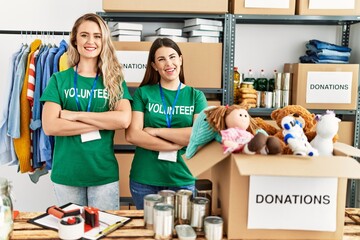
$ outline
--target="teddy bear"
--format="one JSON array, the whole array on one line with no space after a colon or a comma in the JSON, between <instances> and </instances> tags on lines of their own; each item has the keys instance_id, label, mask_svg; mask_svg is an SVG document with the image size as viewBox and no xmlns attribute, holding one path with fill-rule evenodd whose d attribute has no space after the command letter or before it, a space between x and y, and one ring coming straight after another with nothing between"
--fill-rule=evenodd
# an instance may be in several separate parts
<instances>
[{"instance_id":1,"label":"teddy bear","mask_svg":"<svg viewBox=\"0 0 360 240\"><path fill-rule=\"evenodd\" d=\"M292 151L294 155L307 156L318 156L318 152L309 142L303 131L303 126L301 122L292 115L288 115L282 119L281 124L283 131L282 131L284 138L285 143L287 144Z\"/></svg>"},{"instance_id":2,"label":"teddy bear","mask_svg":"<svg viewBox=\"0 0 360 240\"><path fill-rule=\"evenodd\" d=\"M300 105L288 105L284 107L274 110L271 114L271 119L275 121L278 127L272 125L264 120L264 119L259 117L253 118L258 126L267 132L270 136L274 136L281 140L282 147L283 149L282 154L293 154L291 148L285 143L282 128L281 122L284 117L291 115L301 123L302 123L304 133L309 142L313 140L316 135L315 127L316 125L315 114L311 113L305 108Z\"/></svg>"},{"instance_id":3,"label":"teddy bear","mask_svg":"<svg viewBox=\"0 0 360 240\"><path fill-rule=\"evenodd\" d=\"M248 112L249 108L247 104L243 104L237 105L236 104L229 106L220 106L206 110L207 120L212 128L221 135L221 142L223 147L224 153L236 153L241 152L247 154L278 154L282 152L281 143L276 137L269 136L265 133L257 126Z\"/></svg>"},{"instance_id":4,"label":"teddy bear","mask_svg":"<svg viewBox=\"0 0 360 240\"><path fill-rule=\"evenodd\" d=\"M334 147L333 143L337 140L337 135L339 127L339 123L341 122L341 119L337 118L334 111L327 110L325 114L321 115L320 114L316 115L315 120L317 121L316 128L316 135L315 137L310 143L314 148L318 150L320 156L332 156Z\"/></svg>"}]
</instances>

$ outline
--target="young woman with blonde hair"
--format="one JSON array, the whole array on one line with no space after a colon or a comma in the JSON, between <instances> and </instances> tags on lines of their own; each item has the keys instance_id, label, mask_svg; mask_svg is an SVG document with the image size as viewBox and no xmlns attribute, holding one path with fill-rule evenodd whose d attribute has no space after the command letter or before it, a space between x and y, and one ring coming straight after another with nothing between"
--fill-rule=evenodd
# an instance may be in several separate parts
<instances>
[{"instance_id":1,"label":"young woman with blonde hair","mask_svg":"<svg viewBox=\"0 0 360 240\"><path fill-rule=\"evenodd\" d=\"M41 98L44 103L42 115L42 123L45 134L55 136L55 143L51 176L54 186L55 193L60 205L70 202L86 206L96 207L103 210L119 209L119 177L118 164L113 151L113 138L115 129L125 129L129 126L131 119L131 107L130 103L131 97L125 82L121 66L116 57L115 50L110 38L110 32L108 27L100 16L90 13L84 15L77 19L71 31L68 55L69 69L53 74Z\"/></svg>"}]
</instances>

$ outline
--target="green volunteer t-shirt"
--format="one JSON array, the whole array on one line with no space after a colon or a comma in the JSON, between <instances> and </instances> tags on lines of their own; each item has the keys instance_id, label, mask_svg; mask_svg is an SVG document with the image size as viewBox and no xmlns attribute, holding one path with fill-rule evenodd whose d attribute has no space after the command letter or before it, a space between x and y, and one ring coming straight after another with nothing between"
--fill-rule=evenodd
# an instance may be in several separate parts
<instances>
[{"instance_id":1,"label":"green volunteer t-shirt","mask_svg":"<svg viewBox=\"0 0 360 240\"><path fill-rule=\"evenodd\" d=\"M81 142L81 135L67 136L55 136L55 143L53 155L53 162L51 176L51 180L55 183L73 186L93 186L106 184L119 180L118 164L113 151L113 142L114 130L100 130L101 139L85 142ZM75 95L74 82L74 68L69 68L67 70L53 74L46 88L41 97L40 101L45 102L54 102L60 105L64 109L72 111L78 111ZM93 94L90 108L90 112L102 112L109 111L108 102L108 93L105 89L101 76L99 76ZM83 77L78 75L77 83L78 95L81 111L86 111L89 101L90 92L94 83L95 77ZM123 94L122 98L132 100L124 80L122 84Z\"/></svg>"},{"instance_id":2,"label":"green volunteer t-shirt","mask_svg":"<svg viewBox=\"0 0 360 240\"><path fill-rule=\"evenodd\" d=\"M185 147L177 152L177 162L171 162L158 159L159 152L146 149L140 147L136 147L135 153L131 168L130 179L139 183L157 186L181 186L194 184L195 180L181 156L185 153L186 149ZM144 113L144 127L165 128L167 127L165 114L158 84L142 86L136 90L133 97L132 108L133 111L139 111ZM197 114L207 106L207 102L204 93L188 86L181 89L175 106L174 115L172 116L171 127L175 128L190 127L193 125L193 120L194 114ZM170 111L176 95L177 90L171 90L163 89L164 97L168 111Z\"/></svg>"}]
</instances>

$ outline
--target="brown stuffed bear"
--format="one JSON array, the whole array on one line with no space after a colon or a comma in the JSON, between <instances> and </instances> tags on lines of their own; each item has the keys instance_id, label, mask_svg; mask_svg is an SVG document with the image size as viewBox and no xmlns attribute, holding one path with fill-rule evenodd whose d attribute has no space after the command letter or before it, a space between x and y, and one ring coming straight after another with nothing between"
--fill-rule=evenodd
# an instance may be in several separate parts
<instances>
[{"instance_id":1,"label":"brown stuffed bear","mask_svg":"<svg viewBox=\"0 0 360 240\"><path fill-rule=\"evenodd\" d=\"M309 142L316 136L315 125L316 127L315 114L311 113L305 108L299 105L289 105L282 108L274 110L271 114L271 119L276 121L277 127L275 127L263 119L259 117L255 118L257 125L267 132L270 135L278 137L281 141L283 148L283 154L293 154L289 147L285 144L281 126L281 120L286 116L291 115L301 122L302 122L304 127L303 130Z\"/></svg>"}]
</instances>

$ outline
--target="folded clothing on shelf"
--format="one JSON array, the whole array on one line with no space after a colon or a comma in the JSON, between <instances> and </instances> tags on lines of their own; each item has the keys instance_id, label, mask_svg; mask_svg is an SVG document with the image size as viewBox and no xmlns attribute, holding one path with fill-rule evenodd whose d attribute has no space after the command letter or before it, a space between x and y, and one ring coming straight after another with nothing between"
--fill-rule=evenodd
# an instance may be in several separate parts
<instances>
[{"instance_id":1,"label":"folded clothing on shelf","mask_svg":"<svg viewBox=\"0 0 360 240\"><path fill-rule=\"evenodd\" d=\"M304 55L299 58L301 63L345 63L343 64L348 63L350 62L347 60L335 59L330 58L332 57L328 57L325 59L320 59L320 58L316 56L312 56Z\"/></svg>"},{"instance_id":2,"label":"folded clothing on shelf","mask_svg":"<svg viewBox=\"0 0 360 240\"><path fill-rule=\"evenodd\" d=\"M314 39L311 39L306 45L307 50L306 51L306 55L299 57L301 63L349 63L351 48L344 46L337 45Z\"/></svg>"},{"instance_id":3,"label":"folded clothing on shelf","mask_svg":"<svg viewBox=\"0 0 360 240\"><path fill-rule=\"evenodd\" d=\"M351 48L344 46L337 45L335 44L329 43L314 39L313 39L309 41L310 44L314 46L318 49L324 49L333 50L341 52L351 52Z\"/></svg>"}]
</instances>

